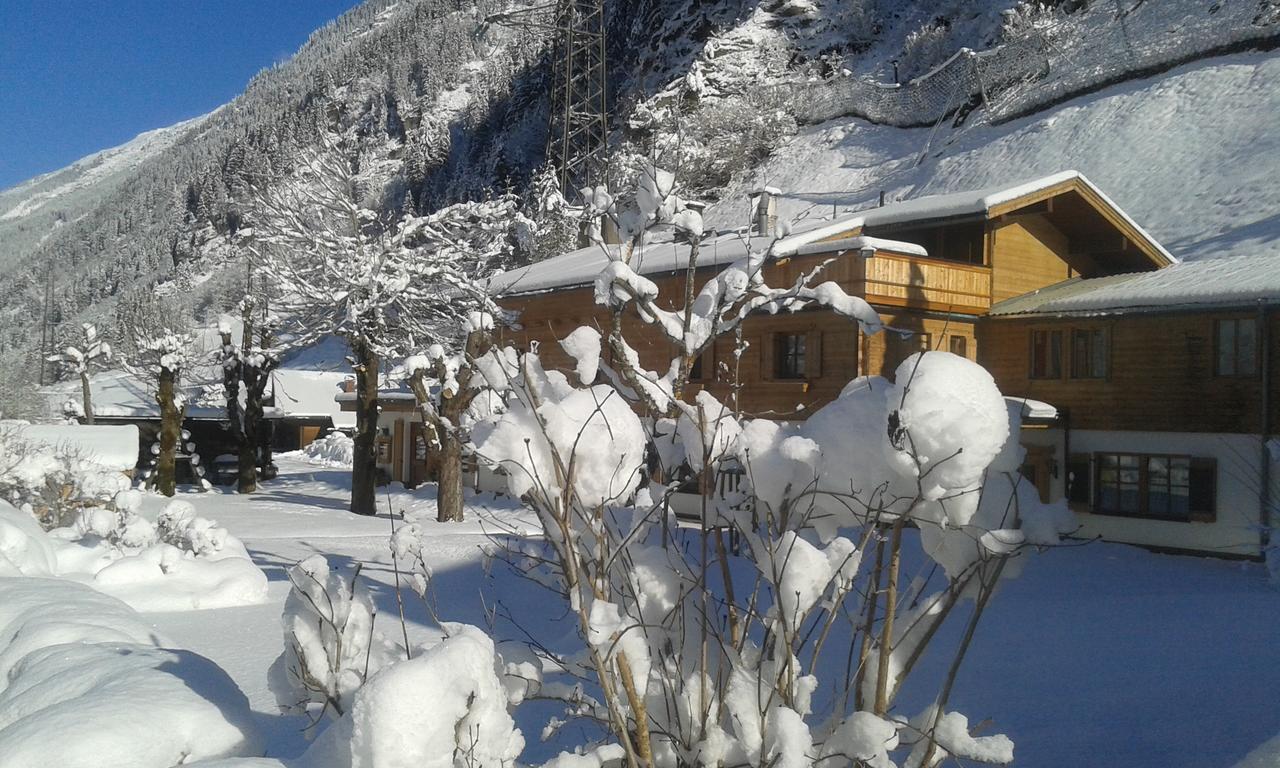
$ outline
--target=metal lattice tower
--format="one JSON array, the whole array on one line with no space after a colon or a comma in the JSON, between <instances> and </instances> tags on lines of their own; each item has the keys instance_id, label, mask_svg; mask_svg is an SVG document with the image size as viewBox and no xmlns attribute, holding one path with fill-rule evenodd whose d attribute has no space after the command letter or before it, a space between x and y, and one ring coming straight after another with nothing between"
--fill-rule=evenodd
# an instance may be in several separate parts
<instances>
[{"instance_id":1,"label":"metal lattice tower","mask_svg":"<svg viewBox=\"0 0 1280 768\"><path fill-rule=\"evenodd\" d=\"M603 0L559 0L554 21L557 36L553 53L553 73L546 160L557 170L561 191L568 198L573 199L581 188L606 184L608 128L606 81L607 68Z\"/></svg>"},{"instance_id":2,"label":"metal lattice tower","mask_svg":"<svg viewBox=\"0 0 1280 768\"><path fill-rule=\"evenodd\" d=\"M547 162L555 168L562 195L571 200L577 198L580 189L606 183L608 131L606 78L607 70L603 0L555 0L547 4L495 14L487 19L487 23L544 30L554 34L551 56L552 80L547 145Z\"/></svg>"}]
</instances>

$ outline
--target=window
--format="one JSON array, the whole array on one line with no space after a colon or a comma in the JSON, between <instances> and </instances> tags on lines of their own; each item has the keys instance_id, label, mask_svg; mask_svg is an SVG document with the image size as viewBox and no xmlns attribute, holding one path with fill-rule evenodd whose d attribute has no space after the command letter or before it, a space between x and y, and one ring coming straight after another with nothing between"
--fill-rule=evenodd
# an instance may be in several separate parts
<instances>
[{"instance_id":1,"label":"window","mask_svg":"<svg viewBox=\"0 0 1280 768\"><path fill-rule=\"evenodd\" d=\"M775 363L775 378L782 379L805 379L806 371L805 361L806 355L806 336L802 334L778 334L776 338Z\"/></svg>"},{"instance_id":2,"label":"window","mask_svg":"<svg viewBox=\"0 0 1280 768\"><path fill-rule=\"evenodd\" d=\"M1216 356L1215 373L1219 376L1255 376L1258 370L1258 339L1255 319L1250 318L1216 320Z\"/></svg>"},{"instance_id":3,"label":"window","mask_svg":"<svg viewBox=\"0 0 1280 768\"><path fill-rule=\"evenodd\" d=\"M691 381L700 381L704 380L704 368L703 361L705 354L694 359L690 368L688 378Z\"/></svg>"},{"instance_id":4,"label":"window","mask_svg":"<svg viewBox=\"0 0 1280 768\"><path fill-rule=\"evenodd\" d=\"M1102 329L1073 329L1071 333L1072 344L1071 361L1071 374L1073 378L1106 378L1108 357L1106 331Z\"/></svg>"},{"instance_id":5,"label":"window","mask_svg":"<svg viewBox=\"0 0 1280 768\"><path fill-rule=\"evenodd\" d=\"M1061 378L1062 340L1062 331L1034 330L1032 334L1031 347L1031 363L1030 378L1037 379L1052 379Z\"/></svg>"},{"instance_id":6,"label":"window","mask_svg":"<svg viewBox=\"0 0 1280 768\"><path fill-rule=\"evenodd\" d=\"M967 358L967 337L958 335L951 335L949 338L949 351L953 354Z\"/></svg>"},{"instance_id":7,"label":"window","mask_svg":"<svg viewBox=\"0 0 1280 768\"><path fill-rule=\"evenodd\" d=\"M1172 455L1116 454L1096 454L1096 497L1093 511L1105 514L1178 520L1212 520L1215 509L1216 487L1216 466L1214 460Z\"/></svg>"}]
</instances>

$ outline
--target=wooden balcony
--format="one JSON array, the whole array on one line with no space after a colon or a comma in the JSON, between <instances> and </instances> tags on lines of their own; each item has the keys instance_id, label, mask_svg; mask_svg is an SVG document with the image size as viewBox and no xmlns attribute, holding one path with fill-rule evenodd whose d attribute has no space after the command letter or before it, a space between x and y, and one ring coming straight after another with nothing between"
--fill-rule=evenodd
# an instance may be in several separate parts
<instances>
[{"instance_id":1,"label":"wooden balcony","mask_svg":"<svg viewBox=\"0 0 1280 768\"><path fill-rule=\"evenodd\" d=\"M881 251L869 259L855 259L849 272L846 290L866 298L870 303L978 315L987 313L991 304L991 271L989 267L911 256L891 254Z\"/></svg>"}]
</instances>

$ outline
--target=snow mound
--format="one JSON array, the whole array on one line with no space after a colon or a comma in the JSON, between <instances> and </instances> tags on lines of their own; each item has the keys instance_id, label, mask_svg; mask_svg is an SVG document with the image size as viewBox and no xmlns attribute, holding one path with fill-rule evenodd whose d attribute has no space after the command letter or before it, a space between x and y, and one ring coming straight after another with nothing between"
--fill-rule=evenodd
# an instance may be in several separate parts
<instances>
[{"instance_id":1,"label":"snow mound","mask_svg":"<svg viewBox=\"0 0 1280 768\"><path fill-rule=\"evenodd\" d=\"M0 576L51 576L56 565L53 548L44 532L33 515L15 508L4 501L0 501Z\"/></svg>"},{"instance_id":2,"label":"snow mound","mask_svg":"<svg viewBox=\"0 0 1280 768\"><path fill-rule=\"evenodd\" d=\"M57 766L61 768L165 768L188 761L248 754L259 750L247 699L220 667L192 652L159 648L149 627L123 603L72 582L35 578L0 578L0 764L10 768Z\"/></svg>"}]
</instances>

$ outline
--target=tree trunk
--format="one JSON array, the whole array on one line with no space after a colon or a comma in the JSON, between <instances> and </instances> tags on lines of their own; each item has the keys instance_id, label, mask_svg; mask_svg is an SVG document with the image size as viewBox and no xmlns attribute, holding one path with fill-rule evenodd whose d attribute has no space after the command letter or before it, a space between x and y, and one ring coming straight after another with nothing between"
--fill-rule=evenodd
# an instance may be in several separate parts
<instances>
[{"instance_id":1,"label":"tree trunk","mask_svg":"<svg viewBox=\"0 0 1280 768\"><path fill-rule=\"evenodd\" d=\"M161 425L159 437L159 452L156 469L156 488L161 494L172 497L176 492L176 454L182 438L182 412L177 406L175 401L176 377L174 371L168 368L161 368L157 397L157 401L161 411Z\"/></svg>"},{"instance_id":2,"label":"tree trunk","mask_svg":"<svg viewBox=\"0 0 1280 768\"><path fill-rule=\"evenodd\" d=\"M377 465L376 446L378 422L377 393L378 368L379 363L377 354L361 341L352 345L357 362L355 366L357 396L356 411L356 431L353 442L354 452L352 474L352 495L350 509L354 514L376 515L376 485Z\"/></svg>"},{"instance_id":3,"label":"tree trunk","mask_svg":"<svg viewBox=\"0 0 1280 768\"><path fill-rule=\"evenodd\" d=\"M462 469L462 443L452 430L439 430L441 447L438 479L437 518L439 522L460 522L464 520Z\"/></svg>"},{"instance_id":4,"label":"tree trunk","mask_svg":"<svg viewBox=\"0 0 1280 768\"><path fill-rule=\"evenodd\" d=\"M80 373L82 389L82 396L85 424L92 426L95 422L91 399L91 392L89 376L87 369Z\"/></svg>"},{"instance_id":5,"label":"tree trunk","mask_svg":"<svg viewBox=\"0 0 1280 768\"><path fill-rule=\"evenodd\" d=\"M263 416L262 394L259 382L254 378L258 373L257 369L245 369L246 387L246 400L241 428L239 432L237 489L237 493L252 493L256 491L258 465L259 461L259 441L258 428Z\"/></svg>"}]
</instances>

